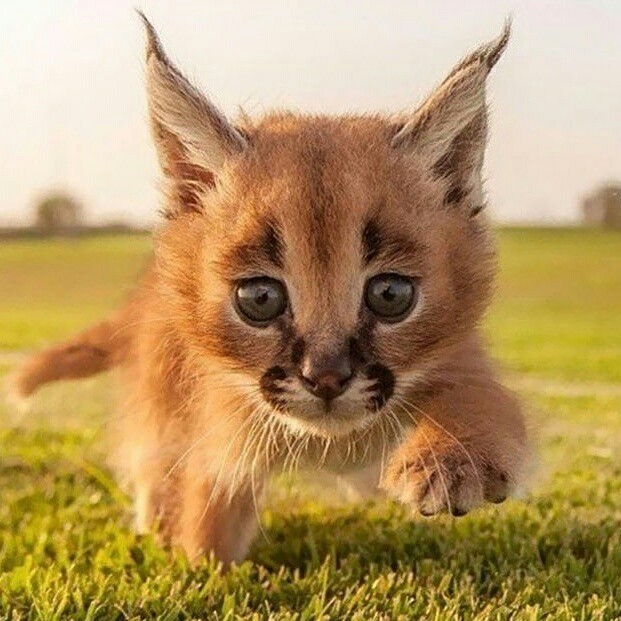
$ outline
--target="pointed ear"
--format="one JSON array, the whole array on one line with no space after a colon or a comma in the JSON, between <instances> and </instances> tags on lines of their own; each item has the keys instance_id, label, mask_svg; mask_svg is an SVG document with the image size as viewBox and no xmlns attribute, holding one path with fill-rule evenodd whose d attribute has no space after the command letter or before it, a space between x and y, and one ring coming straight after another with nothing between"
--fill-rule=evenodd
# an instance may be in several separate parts
<instances>
[{"instance_id":1,"label":"pointed ear","mask_svg":"<svg viewBox=\"0 0 621 621\"><path fill-rule=\"evenodd\" d=\"M143 13L139 12L147 33L146 60L146 82L150 122L159 162L165 176L167 192L171 200L166 216L172 217L185 210L201 211L200 194L215 183L216 176L228 157L243 150L247 143L246 138L228 122L224 115L195 87L189 82L167 57L153 27Z\"/></svg>"},{"instance_id":2,"label":"pointed ear","mask_svg":"<svg viewBox=\"0 0 621 621\"><path fill-rule=\"evenodd\" d=\"M400 119L392 143L395 148L414 156L428 166L434 176L446 180L445 204L466 204L470 215L476 215L483 206L483 198L481 174L487 134L486 78L507 45L510 35L510 22L506 22L503 31L495 40L481 46L455 66L449 74L430 96L408 117Z\"/></svg>"}]
</instances>

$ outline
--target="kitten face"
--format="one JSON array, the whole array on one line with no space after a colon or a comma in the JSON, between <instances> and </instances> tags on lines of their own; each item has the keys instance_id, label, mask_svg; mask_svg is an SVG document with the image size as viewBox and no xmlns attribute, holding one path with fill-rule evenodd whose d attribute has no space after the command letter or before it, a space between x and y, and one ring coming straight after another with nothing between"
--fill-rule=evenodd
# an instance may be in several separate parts
<instances>
[{"instance_id":1,"label":"kitten face","mask_svg":"<svg viewBox=\"0 0 621 621\"><path fill-rule=\"evenodd\" d=\"M147 79L151 124L164 177L168 223L159 234L157 264L172 322L207 370L207 386L229 386L296 429L324 436L341 435L372 424L388 408L399 410L418 393L435 389L454 346L467 337L488 304L493 271L493 253L482 216L481 170L486 136L485 80L507 43L509 30L462 60L414 113L395 120L375 116L339 117L275 114L254 123L244 119L244 128L233 126L169 61L148 22Z\"/></svg>"},{"instance_id":2,"label":"kitten face","mask_svg":"<svg viewBox=\"0 0 621 621\"><path fill-rule=\"evenodd\" d=\"M465 219L460 210L444 204L445 185L419 166L394 152L390 145L390 125L378 119L356 118L338 120L287 116L270 118L247 132L254 146L227 166L220 185L205 194L202 213L178 219L168 227L168 241L160 251L178 256L178 246L191 244L190 263L171 275L173 287L194 273L184 296L194 302L179 312L191 318L192 339L199 350L221 362L223 374L235 375L271 412L292 427L319 435L338 435L373 424L386 408L399 408L412 390L426 390L425 375L443 357L443 353L474 324L486 302L490 276L490 254L481 222Z\"/></svg>"}]
</instances>

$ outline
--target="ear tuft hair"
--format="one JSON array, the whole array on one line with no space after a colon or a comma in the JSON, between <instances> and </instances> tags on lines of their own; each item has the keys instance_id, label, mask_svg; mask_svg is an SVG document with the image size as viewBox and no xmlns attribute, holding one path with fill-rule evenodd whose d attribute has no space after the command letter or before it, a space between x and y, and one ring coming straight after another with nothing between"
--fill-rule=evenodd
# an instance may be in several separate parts
<instances>
[{"instance_id":1,"label":"ear tuft hair","mask_svg":"<svg viewBox=\"0 0 621 621\"><path fill-rule=\"evenodd\" d=\"M158 36L153 26L147 17L140 9L135 9L142 22L147 36L146 56L147 60L151 54L155 54L158 59L162 62L166 62L167 59Z\"/></svg>"},{"instance_id":2,"label":"ear tuft hair","mask_svg":"<svg viewBox=\"0 0 621 621\"><path fill-rule=\"evenodd\" d=\"M456 73L469 66L478 64L486 68L488 73L493 68L500 58L506 47L510 39L512 27L512 22L511 18L507 18L499 35L491 41L483 44L465 57L453 68L444 81L445 82Z\"/></svg>"}]
</instances>

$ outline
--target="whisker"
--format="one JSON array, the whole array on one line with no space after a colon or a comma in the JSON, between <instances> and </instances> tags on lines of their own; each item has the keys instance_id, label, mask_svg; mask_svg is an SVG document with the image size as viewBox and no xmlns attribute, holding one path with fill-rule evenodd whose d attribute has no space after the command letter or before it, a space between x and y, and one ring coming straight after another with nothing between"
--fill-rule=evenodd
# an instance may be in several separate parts
<instances>
[{"instance_id":1,"label":"whisker","mask_svg":"<svg viewBox=\"0 0 621 621\"><path fill-rule=\"evenodd\" d=\"M449 493L443 471L436 454L430 441L427 435L422 427L420 427L419 430L422 434L429 448L433 458L436 466L436 470L440 478L445 495L448 511L452 513L452 510ZM434 494L434 503L435 505L436 499Z\"/></svg>"},{"instance_id":2,"label":"whisker","mask_svg":"<svg viewBox=\"0 0 621 621\"><path fill-rule=\"evenodd\" d=\"M224 456L221 461L221 464L218 473L212 486L212 488L204 509L200 517L199 518L197 527L199 526L206 515L216 494L220 487L220 480L224 469L227 465L227 462L230 451L234 443L238 437L247 427L249 423L253 420L256 413L256 408L252 413L240 426L227 445Z\"/></svg>"},{"instance_id":3,"label":"whisker","mask_svg":"<svg viewBox=\"0 0 621 621\"><path fill-rule=\"evenodd\" d=\"M222 419L214 427L210 427L193 442L190 445L168 470L163 479L163 481L167 481L175 471L197 446L225 424L230 423L233 418L245 407L247 407L247 404L242 404L242 406L231 413L227 417Z\"/></svg>"}]
</instances>

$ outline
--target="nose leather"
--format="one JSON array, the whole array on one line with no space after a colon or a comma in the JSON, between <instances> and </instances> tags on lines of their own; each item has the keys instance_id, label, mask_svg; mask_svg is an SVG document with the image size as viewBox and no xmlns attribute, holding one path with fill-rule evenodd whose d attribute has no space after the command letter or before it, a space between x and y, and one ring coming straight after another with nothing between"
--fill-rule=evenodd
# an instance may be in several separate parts
<instances>
[{"instance_id":1,"label":"nose leather","mask_svg":"<svg viewBox=\"0 0 621 621\"><path fill-rule=\"evenodd\" d=\"M310 393L322 399L329 401L339 396L347 389L353 374L349 356L344 353L336 355L315 357L311 356L307 357L302 364L300 377L303 385Z\"/></svg>"}]
</instances>

